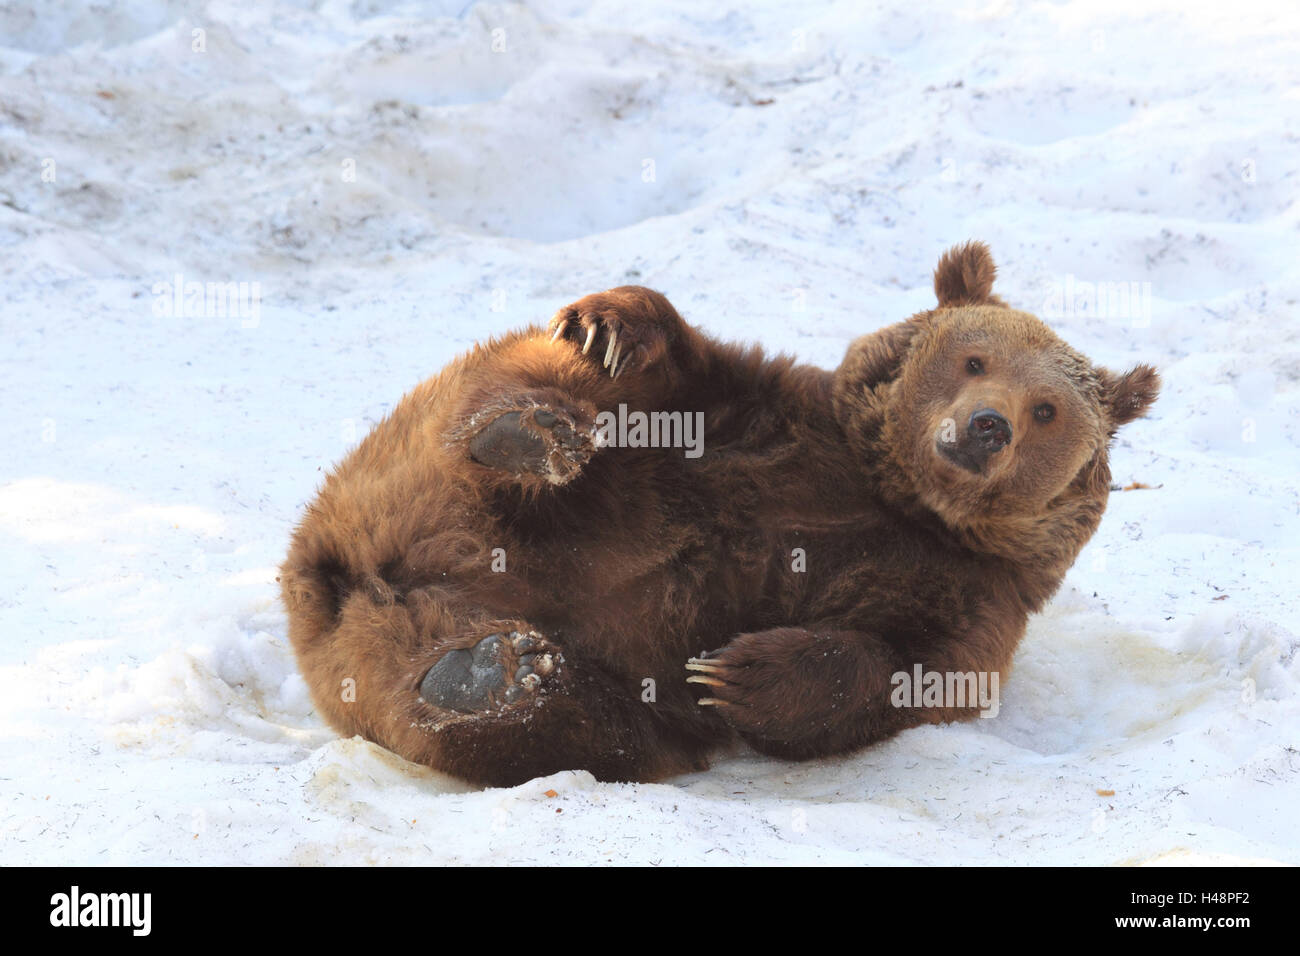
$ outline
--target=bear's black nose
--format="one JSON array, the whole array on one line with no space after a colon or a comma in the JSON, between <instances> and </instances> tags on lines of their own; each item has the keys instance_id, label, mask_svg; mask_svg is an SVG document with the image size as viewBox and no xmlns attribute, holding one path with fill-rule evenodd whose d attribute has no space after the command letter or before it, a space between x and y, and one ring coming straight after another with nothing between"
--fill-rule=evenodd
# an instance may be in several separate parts
<instances>
[{"instance_id":1,"label":"bear's black nose","mask_svg":"<svg viewBox=\"0 0 1300 956\"><path fill-rule=\"evenodd\" d=\"M986 452L991 453L999 451L1011 442L1012 430L1010 423L999 413L991 409L985 408L976 411L972 414L968 428L968 435Z\"/></svg>"}]
</instances>

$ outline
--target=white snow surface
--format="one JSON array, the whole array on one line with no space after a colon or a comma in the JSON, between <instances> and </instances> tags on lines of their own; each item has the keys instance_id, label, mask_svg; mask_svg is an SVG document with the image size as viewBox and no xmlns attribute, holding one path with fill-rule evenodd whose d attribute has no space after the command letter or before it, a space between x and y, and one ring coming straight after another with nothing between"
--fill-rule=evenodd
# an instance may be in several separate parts
<instances>
[{"instance_id":1,"label":"white snow surface","mask_svg":"<svg viewBox=\"0 0 1300 956\"><path fill-rule=\"evenodd\" d=\"M0 390L0 570L0 864L641 864L1103 864L1300 861L1300 618L1296 583L1300 536L1300 232L1300 14L1291 0L1239 6L1176 0L1055 3L1008 0L764 2L738 6L680 2L123 2L111 5L48 0L0 6ZM969 237L988 240L1001 269L997 291L1112 369L1152 361L1166 383L1151 416L1122 430L1111 463L1121 490L1053 603L1030 624L995 719L914 730L847 758L792 764L741 751L720 754L711 770L650 785L613 785L570 771L510 789L478 790L324 726L294 665L275 579L292 528L326 471L408 390L482 337L540 320L584 293L634 281L662 290L703 329L834 368L851 338L929 307L931 272L942 250ZM160 285L183 281L261 283L256 314L162 315ZM1102 314L1083 283L1139 283L1127 312Z\"/></svg>"}]
</instances>

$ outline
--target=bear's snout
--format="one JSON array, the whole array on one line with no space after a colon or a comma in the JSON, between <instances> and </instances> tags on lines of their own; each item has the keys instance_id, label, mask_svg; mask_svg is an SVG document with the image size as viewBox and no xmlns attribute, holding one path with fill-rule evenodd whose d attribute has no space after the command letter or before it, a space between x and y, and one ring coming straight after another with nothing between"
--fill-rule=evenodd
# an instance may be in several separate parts
<instances>
[{"instance_id":1,"label":"bear's snout","mask_svg":"<svg viewBox=\"0 0 1300 956\"><path fill-rule=\"evenodd\" d=\"M941 428L936 439L936 450L949 461L974 474L987 475L994 456L1012 443L1013 431L1010 421L998 411L988 406L980 406L969 418L965 434L959 439L949 431L947 438ZM955 424L951 418L946 422Z\"/></svg>"},{"instance_id":2,"label":"bear's snout","mask_svg":"<svg viewBox=\"0 0 1300 956\"><path fill-rule=\"evenodd\" d=\"M1010 444L1012 436L1012 428L1008 420L998 412L990 408L982 408L974 412L970 419L967 432L977 448L987 454L993 454Z\"/></svg>"}]
</instances>

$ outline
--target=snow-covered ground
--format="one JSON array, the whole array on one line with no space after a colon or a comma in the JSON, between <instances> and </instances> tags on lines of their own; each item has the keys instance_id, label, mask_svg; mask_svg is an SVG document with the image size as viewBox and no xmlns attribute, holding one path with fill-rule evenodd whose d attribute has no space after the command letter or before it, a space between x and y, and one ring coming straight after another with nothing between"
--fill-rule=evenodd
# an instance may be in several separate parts
<instances>
[{"instance_id":1,"label":"snow-covered ground","mask_svg":"<svg viewBox=\"0 0 1300 956\"><path fill-rule=\"evenodd\" d=\"M844 863L1086 863L1300 860L1300 598L1300 321L1300 14L1291 0L1250 5L1112 0L1075 5L1008 0L763 2L725 9L707 2L185 2L41 3L0 5L0 449L0 863ZM1112 459L1121 492L1049 610L1031 623L996 719L912 731L854 757L793 765L738 751L704 772L652 785L610 785L570 772L507 790L478 791L322 726L289 653L274 577L291 529L326 469L410 388L482 336L537 320L586 292L632 281L664 290L692 323L833 368L851 338L930 304L930 272L945 247L968 238L987 239L1002 269L997 289L1101 363L1154 362L1166 384L1152 417L1124 429ZM180 282L248 283L248 307L235 313L171 298Z\"/></svg>"}]
</instances>

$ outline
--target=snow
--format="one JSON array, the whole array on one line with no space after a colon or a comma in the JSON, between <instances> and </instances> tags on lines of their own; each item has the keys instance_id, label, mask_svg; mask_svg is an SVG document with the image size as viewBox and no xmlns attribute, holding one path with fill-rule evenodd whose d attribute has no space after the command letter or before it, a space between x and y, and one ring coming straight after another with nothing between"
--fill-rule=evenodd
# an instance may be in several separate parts
<instances>
[{"instance_id":1,"label":"snow","mask_svg":"<svg viewBox=\"0 0 1300 956\"><path fill-rule=\"evenodd\" d=\"M0 267L2 291L0 533L0 861L6 864L365 863L1300 863L1300 676L1296 576L1300 538L1299 145L1300 13L1286 0L1237 8L1172 0L1145 3L767 1L744 6L551 0L529 4L122 2L112 17L72 0L0 8ZM406 391L481 337L538 320L584 293L632 281L664 290L694 324L833 368L851 338L928 306L930 272L944 248L971 237L989 241L1002 270L997 289L1105 365L1157 364L1166 385L1152 416L1123 430L1112 457L1116 482L1151 487L1115 493L1100 531L1022 644L995 719L915 730L851 757L793 765L737 750L706 771L650 785L601 784L579 771L485 792L330 731L315 714L288 647L274 577L291 529L326 470ZM167 309L160 287L185 282L245 283L261 297L244 313ZM1088 288L1137 282L1138 295L1112 316Z\"/></svg>"}]
</instances>

